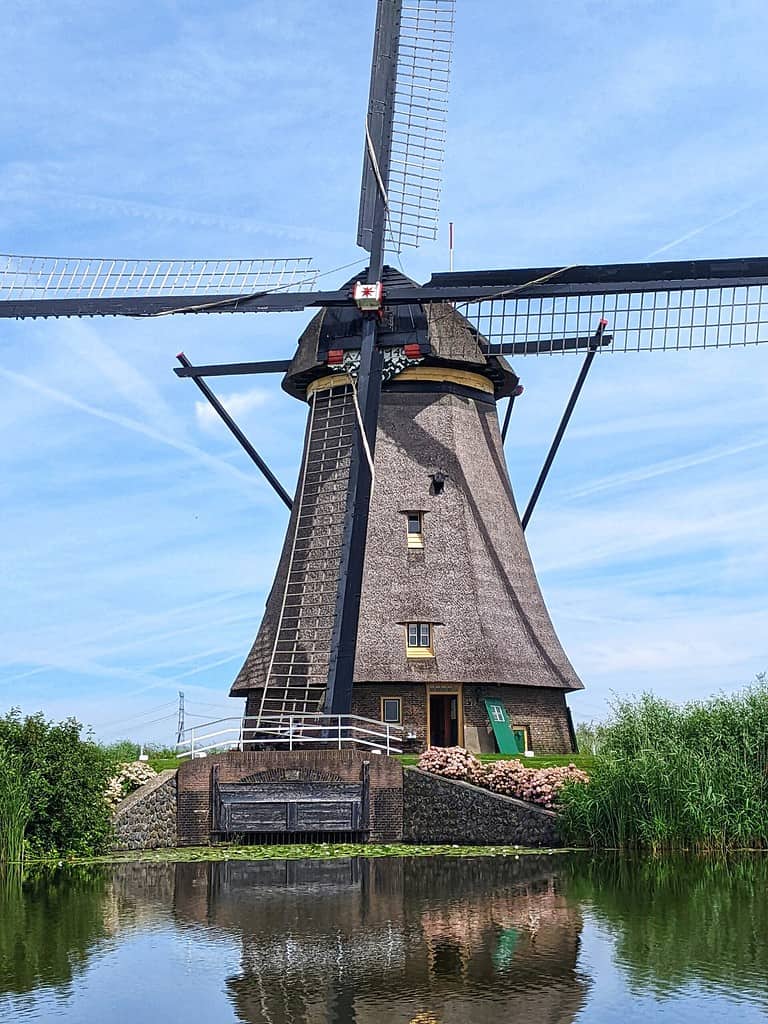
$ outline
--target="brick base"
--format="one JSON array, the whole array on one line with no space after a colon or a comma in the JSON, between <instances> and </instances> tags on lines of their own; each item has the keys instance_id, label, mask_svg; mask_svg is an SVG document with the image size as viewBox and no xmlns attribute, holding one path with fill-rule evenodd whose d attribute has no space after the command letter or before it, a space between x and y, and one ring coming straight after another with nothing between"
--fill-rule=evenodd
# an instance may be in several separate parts
<instances>
[{"instance_id":1,"label":"brick base","mask_svg":"<svg viewBox=\"0 0 768 1024\"><path fill-rule=\"evenodd\" d=\"M568 754L574 752L569 728L565 692L545 687L493 686L465 684L454 688L463 692L462 706L464 735L463 745L477 752L492 752L496 749L484 701L489 698L500 701L506 708L512 726L526 727L535 754ZM418 684L377 684L354 684L351 714L376 720L381 720L381 699L385 697L399 697L402 701L402 724L406 735L414 735L413 747L420 751L427 746L426 686Z\"/></svg>"},{"instance_id":2,"label":"brick base","mask_svg":"<svg viewBox=\"0 0 768 1024\"><path fill-rule=\"evenodd\" d=\"M182 846L208 845L210 841L211 817L211 779L213 765L218 766L219 783L237 783L257 775L268 781L284 778L286 771L299 771L304 778L314 774L344 782L359 782L363 760L370 762L370 838L372 842L396 842L402 840L403 804L403 776L400 762L382 755L367 754L357 750L261 751L236 751L193 760L180 767L177 778L178 791L177 802L178 844Z\"/></svg>"}]
</instances>

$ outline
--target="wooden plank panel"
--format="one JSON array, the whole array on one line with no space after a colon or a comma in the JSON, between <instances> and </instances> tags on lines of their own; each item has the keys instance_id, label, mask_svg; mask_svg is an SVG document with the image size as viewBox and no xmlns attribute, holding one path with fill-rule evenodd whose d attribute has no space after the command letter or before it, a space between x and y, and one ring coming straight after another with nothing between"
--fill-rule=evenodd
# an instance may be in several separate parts
<instances>
[{"instance_id":1,"label":"wooden plank panel","mask_svg":"<svg viewBox=\"0 0 768 1024\"><path fill-rule=\"evenodd\" d=\"M236 832L287 831L287 804L283 802L234 803L230 808L229 830Z\"/></svg>"},{"instance_id":2,"label":"wooden plank panel","mask_svg":"<svg viewBox=\"0 0 768 1024\"><path fill-rule=\"evenodd\" d=\"M296 804L296 829L300 831L346 831L352 829L352 802L331 802L300 802Z\"/></svg>"}]
</instances>

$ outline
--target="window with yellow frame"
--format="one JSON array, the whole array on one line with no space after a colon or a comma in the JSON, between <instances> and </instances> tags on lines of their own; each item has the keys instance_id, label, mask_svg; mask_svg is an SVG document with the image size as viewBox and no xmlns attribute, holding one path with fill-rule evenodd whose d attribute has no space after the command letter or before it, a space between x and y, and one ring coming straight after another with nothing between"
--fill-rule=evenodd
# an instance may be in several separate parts
<instances>
[{"instance_id":1,"label":"window with yellow frame","mask_svg":"<svg viewBox=\"0 0 768 1024\"><path fill-rule=\"evenodd\" d=\"M424 541L423 526L424 516L422 511L410 511L406 513L407 529L407 545L409 549L420 549L424 548Z\"/></svg>"},{"instance_id":2,"label":"window with yellow frame","mask_svg":"<svg viewBox=\"0 0 768 1024\"><path fill-rule=\"evenodd\" d=\"M402 699L398 697L381 697L381 722L388 724L401 724L402 720Z\"/></svg>"},{"instance_id":3,"label":"window with yellow frame","mask_svg":"<svg viewBox=\"0 0 768 1024\"><path fill-rule=\"evenodd\" d=\"M406 624L406 653L408 658L427 658L434 657L433 624L424 622L413 622Z\"/></svg>"}]
</instances>

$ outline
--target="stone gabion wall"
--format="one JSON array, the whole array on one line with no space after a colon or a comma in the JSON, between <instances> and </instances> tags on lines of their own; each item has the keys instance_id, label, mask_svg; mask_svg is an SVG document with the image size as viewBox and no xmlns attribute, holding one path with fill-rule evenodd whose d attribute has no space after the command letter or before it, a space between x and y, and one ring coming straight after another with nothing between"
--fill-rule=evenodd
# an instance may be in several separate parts
<instances>
[{"instance_id":1,"label":"stone gabion wall","mask_svg":"<svg viewBox=\"0 0 768 1024\"><path fill-rule=\"evenodd\" d=\"M116 808L113 816L116 838L113 848L118 851L169 848L177 846L177 770L168 770L160 773L157 777L124 799Z\"/></svg>"},{"instance_id":2,"label":"stone gabion wall","mask_svg":"<svg viewBox=\"0 0 768 1024\"><path fill-rule=\"evenodd\" d=\"M557 821L554 813L513 798L496 794L467 783L443 778L414 768L404 770L403 794L404 804L403 841L407 843L426 844L493 845L516 845L528 847L552 847L558 845Z\"/></svg>"}]
</instances>

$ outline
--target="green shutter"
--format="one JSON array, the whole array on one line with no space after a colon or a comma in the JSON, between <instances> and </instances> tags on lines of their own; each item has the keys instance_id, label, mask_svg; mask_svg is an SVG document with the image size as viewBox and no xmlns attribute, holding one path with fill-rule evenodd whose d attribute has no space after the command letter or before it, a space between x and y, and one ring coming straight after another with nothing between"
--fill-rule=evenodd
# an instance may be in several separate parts
<instances>
[{"instance_id":1,"label":"green shutter","mask_svg":"<svg viewBox=\"0 0 768 1024\"><path fill-rule=\"evenodd\" d=\"M485 704L491 726L493 730L499 752L503 754L519 754L524 753L524 741L521 746L522 733L513 731L510 725L506 710L501 702L486 699Z\"/></svg>"}]
</instances>

